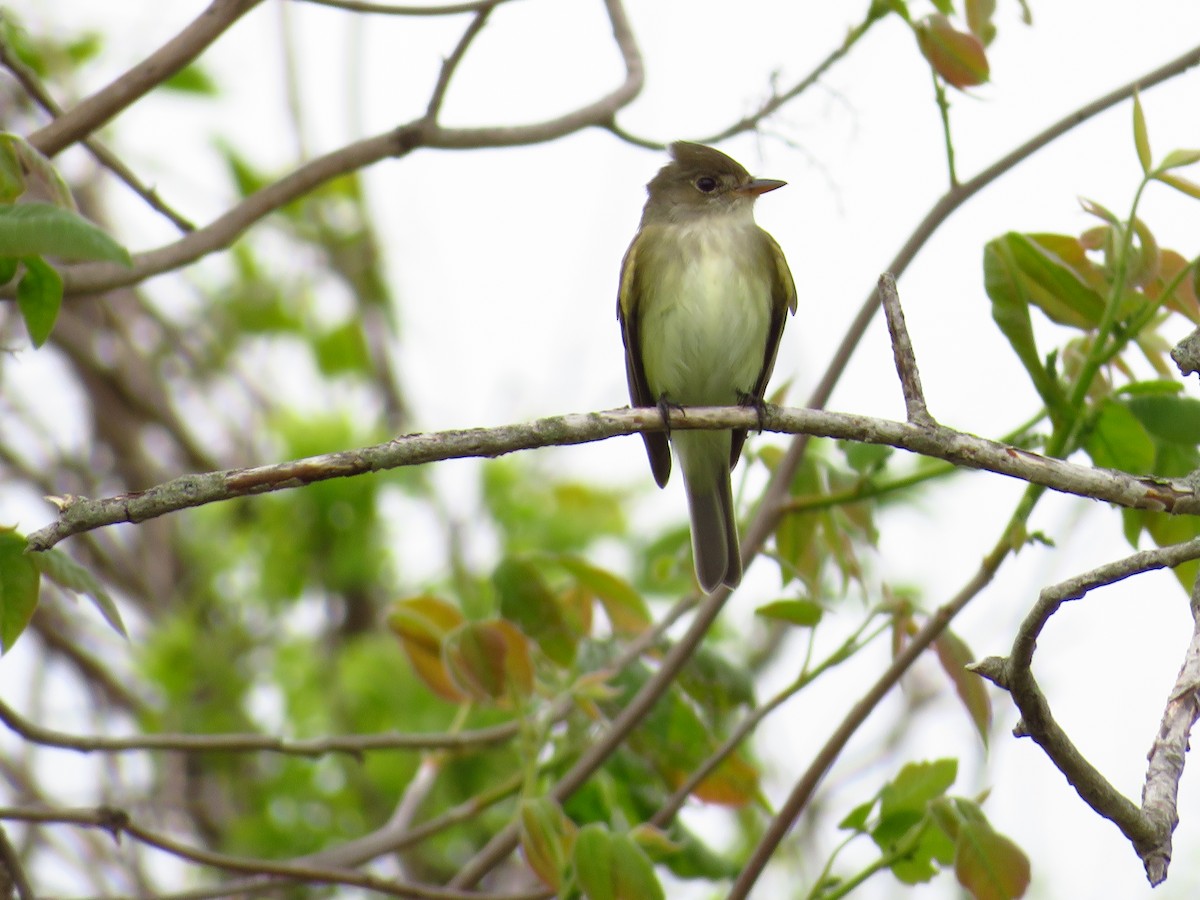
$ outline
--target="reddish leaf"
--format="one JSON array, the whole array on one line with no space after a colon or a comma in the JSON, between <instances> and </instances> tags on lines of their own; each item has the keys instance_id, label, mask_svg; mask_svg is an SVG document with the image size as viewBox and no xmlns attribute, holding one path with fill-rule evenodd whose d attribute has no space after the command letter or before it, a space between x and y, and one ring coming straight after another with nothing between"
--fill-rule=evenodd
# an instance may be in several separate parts
<instances>
[{"instance_id":1,"label":"reddish leaf","mask_svg":"<svg viewBox=\"0 0 1200 900\"><path fill-rule=\"evenodd\" d=\"M558 803L548 796L522 801L519 813L520 846L527 863L542 882L556 891L561 887L568 859L571 853L578 830L572 821L566 817Z\"/></svg>"},{"instance_id":2,"label":"reddish leaf","mask_svg":"<svg viewBox=\"0 0 1200 900\"><path fill-rule=\"evenodd\" d=\"M447 634L463 623L464 618L459 610L448 602L435 597L423 596L395 602L387 618L388 627L399 637L403 649L415 671L437 696L454 703L462 702L467 698L455 685L445 667L442 658L442 644Z\"/></svg>"},{"instance_id":3,"label":"reddish leaf","mask_svg":"<svg viewBox=\"0 0 1200 900\"><path fill-rule=\"evenodd\" d=\"M1030 881L1030 868L1028 859L1018 846L1010 840L994 831L977 806L958 800L961 816L956 843L955 871L960 884L969 891L975 900L1012 900L1024 896Z\"/></svg>"},{"instance_id":4,"label":"reddish leaf","mask_svg":"<svg viewBox=\"0 0 1200 900\"><path fill-rule=\"evenodd\" d=\"M986 746L992 718L991 704L982 678L966 669L966 665L974 661L974 657L966 643L948 629L935 642L934 647L940 664L949 677L968 714Z\"/></svg>"},{"instance_id":5,"label":"reddish leaf","mask_svg":"<svg viewBox=\"0 0 1200 900\"><path fill-rule=\"evenodd\" d=\"M989 66L983 44L975 35L958 31L946 16L934 13L918 22L915 27L919 48L939 76L953 87L961 89L986 83L989 78Z\"/></svg>"},{"instance_id":6,"label":"reddish leaf","mask_svg":"<svg viewBox=\"0 0 1200 900\"><path fill-rule=\"evenodd\" d=\"M497 700L505 696L507 683L505 668L507 644L505 636L494 622L467 622L448 635L442 645L442 658L449 675L460 690L477 700Z\"/></svg>"}]
</instances>

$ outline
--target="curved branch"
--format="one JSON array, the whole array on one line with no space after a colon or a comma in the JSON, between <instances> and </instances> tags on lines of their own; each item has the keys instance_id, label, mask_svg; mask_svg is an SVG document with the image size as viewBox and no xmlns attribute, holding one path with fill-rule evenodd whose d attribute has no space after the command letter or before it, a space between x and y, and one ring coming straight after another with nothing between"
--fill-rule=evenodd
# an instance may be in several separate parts
<instances>
[{"instance_id":1,"label":"curved branch","mask_svg":"<svg viewBox=\"0 0 1200 900\"><path fill-rule=\"evenodd\" d=\"M1170 568L1200 557L1200 537L1184 543L1142 551L1042 590L1039 598L1017 631L1009 658L990 657L970 668L1008 692L1022 714L1013 734L1033 738L1089 807L1118 826L1143 860L1152 886L1164 881L1171 856L1171 835L1178 820L1175 801L1190 729L1200 714L1197 692L1200 675L1200 621L1193 633L1193 640L1169 702L1153 748L1141 808L1125 797L1083 756L1056 721L1031 669L1038 637L1051 618L1064 603L1080 599L1093 590L1154 569Z\"/></svg>"},{"instance_id":2,"label":"curved branch","mask_svg":"<svg viewBox=\"0 0 1200 900\"><path fill-rule=\"evenodd\" d=\"M521 450L586 443L623 435L664 430L661 414L654 408L627 409L549 417L525 424L408 435L381 444L257 467L187 475L139 492L95 500L72 496L52 499L60 508L57 521L29 535L28 546L31 551L45 550L72 535L117 523L135 523L183 509L246 496L295 488L314 482L457 458L493 457ZM697 407L669 412L670 429L758 428L775 433L800 434L888 445L965 467L1003 474L1058 491L1130 507L1184 514L1200 513L1200 497L1188 481L1164 479L1078 465L936 425L919 425L858 415L797 408L770 408L763 412L737 407Z\"/></svg>"},{"instance_id":3,"label":"curved branch","mask_svg":"<svg viewBox=\"0 0 1200 900\"><path fill-rule=\"evenodd\" d=\"M20 821L47 824L68 824L105 830L116 839L126 836L184 860L225 870L315 884L330 884L364 888L388 896L426 900L543 900L549 895L544 891L509 893L478 893L404 882L345 869L334 869L223 854L187 845L137 824L122 810L106 807L93 809L57 810L14 808L0 808L0 820Z\"/></svg>"},{"instance_id":4,"label":"curved branch","mask_svg":"<svg viewBox=\"0 0 1200 900\"><path fill-rule=\"evenodd\" d=\"M297 0L303 2L359 13L403 16L410 17L439 16L461 14L471 12L478 13L511 0L474 0L437 6L409 6L370 2L366 0Z\"/></svg>"},{"instance_id":5,"label":"curved branch","mask_svg":"<svg viewBox=\"0 0 1200 900\"><path fill-rule=\"evenodd\" d=\"M262 0L213 0L206 10L173 38L140 63L29 137L29 142L48 158L95 131L158 85L194 60L227 29Z\"/></svg>"},{"instance_id":6,"label":"curved branch","mask_svg":"<svg viewBox=\"0 0 1200 900\"><path fill-rule=\"evenodd\" d=\"M249 196L213 222L157 249L134 255L132 267L111 263L90 263L64 267L61 271L66 295L87 294L135 284L152 276L188 265L213 252L227 248L250 227L264 217L308 192L333 179L390 156L403 156L418 144L419 127L406 127L353 143L307 162L286 176Z\"/></svg>"},{"instance_id":7,"label":"curved branch","mask_svg":"<svg viewBox=\"0 0 1200 900\"><path fill-rule=\"evenodd\" d=\"M626 71L624 81L613 91L594 102L558 118L525 125L472 128L443 128L425 117L385 133L357 141L304 164L286 176L246 198L215 221L161 248L134 255L131 268L112 263L91 263L62 268L65 295L94 293L137 283L149 277L181 267L229 246L255 222L327 181L390 157L401 157L419 147L465 149L539 143L556 139L587 127L605 125L617 110L632 101L640 91L644 80L643 63L621 0L605 0L615 41L623 57Z\"/></svg>"},{"instance_id":8,"label":"curved branch","mask_svg":"<svg viewBox=\"0 0 1200 900\"><path fill-rule=\"evenodd\" d=\"M158 195L156 190L143 183L121 159L95 137L83 138L81 142L100 165L108 169L154 210L166 217L184 233L196 229L191 222L164 202ZM56 118L63 116L63 111L32 68L23 62L0 34L0 64L9 70L28 96L49 115Z\"/></svg>"}]
</instances>

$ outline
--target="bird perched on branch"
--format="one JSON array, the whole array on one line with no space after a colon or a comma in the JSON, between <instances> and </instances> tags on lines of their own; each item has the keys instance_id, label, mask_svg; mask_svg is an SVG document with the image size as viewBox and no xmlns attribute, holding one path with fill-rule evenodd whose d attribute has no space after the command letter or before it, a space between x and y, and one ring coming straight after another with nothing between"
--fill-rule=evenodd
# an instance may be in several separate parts
<instances>
[{"instance_id":1,"label":"bird perched on branch","mask_svg":"<svg viewBox=\"0 0 1200 900\"><path fill-rule=\"evenodd\" d=\"M648 196L637 233L625 254L621 270L618 311L626 353L626 366L632 406L659 408L666 420L669 407L751 405L761 408L788 311L795 312L797 300L795 284L779 244L754 221L753 206L758 196L783 186L786 182L752 177L742 165L714 148L678 141L668 148L672 159L647 185ZM643 434L653 475L661 488L671 472L671 446L678 458L688 498L695 569L700 586L709 594L722 584L734 588L741 580L742 564L729 474L739 459L747 431L740 429L729 431L693 430Z\"/></svg>"}]
</instances>

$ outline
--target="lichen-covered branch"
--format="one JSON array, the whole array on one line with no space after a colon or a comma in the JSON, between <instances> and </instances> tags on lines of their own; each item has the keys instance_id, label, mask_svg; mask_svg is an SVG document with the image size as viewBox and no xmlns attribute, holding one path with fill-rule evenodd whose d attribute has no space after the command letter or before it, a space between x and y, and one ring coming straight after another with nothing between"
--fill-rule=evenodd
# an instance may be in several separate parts
<instances>
[{"instance_id":1,"label":"lichen-covered branch","mask_svg":"<svg viewBox=\"0 0 1200 900\"><path fill-rule=\"evenodd\" d=\"M1149 757L1150 763L1140 808L1117 790L1078 750L1052 715L1048 701L1034 678L1031 667L1038 636L1063 603L1083 598L1089 591L1153 569L1173 567L1200 557L1200 537L1184 543L1142 551L1044 589L1017 632L1009 657L989 657L969 668L1008 691L1022 715L1013 734L1033 738L1086 803L1100 815L1112 821L1130 841L1146 867L1148 879L1155 885L1164 881L1171 854L1171 836L1177 821L1175 801L1190 729L1200 712L1200 626L1199 622ZM1194 595L1192 614L1196 615L1197 601Z\"/></svg>"}]
</instances>

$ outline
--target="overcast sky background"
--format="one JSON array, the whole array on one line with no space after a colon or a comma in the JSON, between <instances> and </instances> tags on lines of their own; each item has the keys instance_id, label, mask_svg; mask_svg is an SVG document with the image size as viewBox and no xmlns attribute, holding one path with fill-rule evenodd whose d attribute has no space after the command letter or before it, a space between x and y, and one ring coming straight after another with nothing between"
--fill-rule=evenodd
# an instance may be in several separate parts
<instances>
[{"instance_id":1,"label":"overcast sky background","mask_svg":"<svg viewBox=\"0 0 1200 900\"><path fill-rule=\"evenodd\" d=\"M378 164L366 174L393 286L402 305L402 377L420 430L507 423L550 414L612 408L628 402L614 306L618 264L637 224L647 182L665 158L595 130L544 146L469 153L429 151ZM771 136L743 135L720 146L757 174L790 182L758 203L759 222L779 239L796 277L801 308L785 332L773 385L793 380L789 402L803 403L877 276L948 182L928 68L901 21L880 23L821 83L767 124ZM367 18L301 3L267 2L234 28L202 60L223 91L219 101L153 96L124 114L106 137L132 167L194 221L209 222L234 200L213 140L225 138L264 169L284 171L298 153L282 95L281 20L297 36L309 151L317 154L416 117L466 20ZM1075 200L1085 195L1124 215L1139 177L1127 103L1061 139L972 200L940 229L899 284L933 416L960 430L995 436L1020 423L1038 403L1022 370L992 322L980 272L983 243L1007 230L1079 232L1093 224ZM965 179L1067 112L1187 50L1200 36L1200 5L1191 0L1031 0L1034 27L1021 25L1017 0L999 0L990 86L951 100L959 175ZM630 132L661 141L710 134L754 108L772 81L788 87L826 56L869 4L629 0L629 13L648 67L645 91L618 120ZM1129 797L1138 798L1148 749L1190 633L1186 597L1171 577L1159 573L1105 591L1058 614L1040 643L1037 670L1057 715L1082 751ZM995 695L997 724L986 762L953 697L943 698L900 739L906 758L961 757L960 794L992 788L987 812L1034 860L1033 898L1150 897L1140 863L1123 837L1083 805L1034 745L1008 736L1016 716L1004 696ZM463 64L447 98L443 121L457 125L525 122L553 116L611 91L624 74L599 0L517 0L498 9ZM929 609L942 602L972 574L1020 495L1021 484L998 476L973 473L926 492L920 505L885 517L874 576L892 585L919 585ZM1031 524L1056 538L1057 549L1026 548L954 626L979 657L1006 652L1014 627L1042 586L1128 553L1115 510L1055 495L1043 501ZM159 46L202 8L199 2L19 0L13 6L32 30L97 27L109 42L85 81L94 90ZM771 717L762 735L775 754L767 790L778 802L883 659L881 646ZM685 506L678 484L653 492L640 441L624 439L542 453L549 467L623 485L648 485L639 513L648 523L680 519ZM832 399L831 409L902 419L903 406L882 321L876 321ZM1143 96L1154 154L1200 145L1200 72L1193 71ZM895 772L892 766L859 768L903 713L893 698L854 739L824 798L834 822ZM1195 897L1200 887L1200 771L1184 776L1173 871L1155 898ZM1140 212L1162 244L1190 257L1198 251L1200 206L1162 186L1149 189ZM117 188L111 192L127 245L137 251L169 241L173 232ZM725 615L740 624L779 588L770 573L756 567ZM951 878L908 891L881 874L859 894L867 898L957 896ZM474 503L474 462L440 467L438 478L463 511ZM49 520L47 509L5 497L0 512L30 530ZM163 276L151 288L167 305L203 302ZM279 375L280 401L305 407L306 378ZM52 364L29 352L16 378L37 384ZM789 896L791 885L765 879L756 896ZM421 572L421 551L406 550L412 571ZM331 316L346 302L330 291Z\"/></svg>"}]
</instances>

